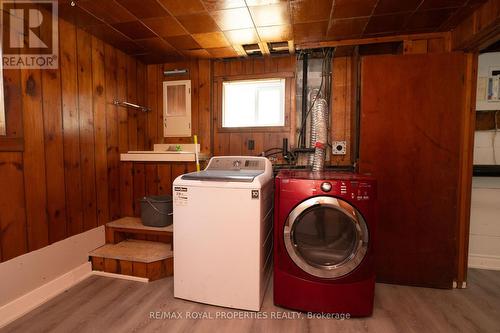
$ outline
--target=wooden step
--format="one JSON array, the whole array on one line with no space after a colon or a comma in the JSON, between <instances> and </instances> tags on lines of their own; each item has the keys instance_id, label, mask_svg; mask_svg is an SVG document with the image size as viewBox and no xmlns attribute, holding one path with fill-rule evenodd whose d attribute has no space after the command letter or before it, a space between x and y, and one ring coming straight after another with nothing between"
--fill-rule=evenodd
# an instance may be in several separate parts
<instances>
[{"instance_id":1,"label":"wooden step","mask_svg":"<svg viewBox=\"0 0 500 333\"><path fill-rule=\"evenodd\" d=\"M173 252L170 244L164 243L129 239L116 244L107 244L89 253L93 270L102 271L106 272L147 278L151 281L173 275Z\"/></svg>"},{"instance_id":2,"label":"wooden step","mask_svg":"<svg viewBox=\"0 0 500 333\"><path fill-rule=\"evenodd\" d=\"M127 239L133 239L153 241L172 244L173 240L173 225L165 227L151 227L143 225L140 218L132 217L125 217L106 224L106 243L116 244Z\"/></svg>"}]
</instances>

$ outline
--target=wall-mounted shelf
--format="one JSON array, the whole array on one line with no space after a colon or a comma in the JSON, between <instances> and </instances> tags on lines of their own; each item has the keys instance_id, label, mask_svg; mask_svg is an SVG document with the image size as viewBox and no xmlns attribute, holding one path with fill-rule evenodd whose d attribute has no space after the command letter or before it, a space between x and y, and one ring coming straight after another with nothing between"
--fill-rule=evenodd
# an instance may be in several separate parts
<instances>
[{"instance_id":1,"label":"wall-mounted shelf","mask_svg":"<svg viewBox=\"0 0 500 333\"><path fill-rule=\"evenodd\" d=\"M195 149L200 149L200 144L154 144L154 151L131 151L120 155L120 160L123 161L148 162L195 162ZM200 159L207 159L209 156L200 155ZM177 147L180 150L176 150Z\"/></svg>"}]
</instances>

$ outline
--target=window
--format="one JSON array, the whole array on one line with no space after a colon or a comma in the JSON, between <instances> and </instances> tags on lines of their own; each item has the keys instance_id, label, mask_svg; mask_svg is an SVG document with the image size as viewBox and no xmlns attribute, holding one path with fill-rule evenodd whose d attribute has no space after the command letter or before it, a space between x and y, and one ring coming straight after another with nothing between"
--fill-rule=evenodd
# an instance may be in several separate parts
<instances>
[{"instance_id":1,"label":"window","mask_svg":"<svg viewBox=\"0 0 500 333\"><path fill-rule=\"evenodd\" d=\"M272 127L285 126L285 79L263 79L259 80L227 81L223 83L222 127L226 128L247 127Z\"/></svg>"}]
</instances>

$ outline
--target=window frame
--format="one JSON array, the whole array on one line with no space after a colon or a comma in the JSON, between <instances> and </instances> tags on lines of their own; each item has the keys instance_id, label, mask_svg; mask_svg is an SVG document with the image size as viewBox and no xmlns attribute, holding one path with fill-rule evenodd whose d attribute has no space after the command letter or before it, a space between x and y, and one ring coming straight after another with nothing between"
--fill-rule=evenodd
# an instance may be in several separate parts
<instances>
[{"instance_id":1,"label":"window frame","mask_svg":"<svg viewBox=\"0 0 500 333\"><path fill-rule=\"evenodd\" d=\"M231 84L232 82L244 84L246 83L251 84L258 84L260 82L279 81L280 97L280 113L283 112L282 119L283 124L276 125L242 126L245 128L249 128L282 127L285 125L285 104L286 96L285 92L286 88L286 78L266 78L264 79L235 80L228 81L224 81L222 84L223 87L222 92L222 117L221 119L223 128L238 128L238 126L224 126L225 114L225 102L226 104L225 95L225 89L226 84ZM254 95L254 120L258 123L259 118L258 116L259 112L260 92L267 90L275 89L275 87L264 87L260 86L255 88ZM282 88L282 94L280 93Z\"/></svg>"},{"instance_id":2,"label":"window frame","mask_svg":"<svg viewBox=\"0 0 500 333\"><path fill-rule=\"evenodd\" d=\"M221 133L242 132L280 132L289 131L291 127L290 120L290 111L293 104L292 81L296 75L292 72L277 72L273 73L244 75L237 75L217 77L214 81L215 94L216 96L215 101L217 132ZM285 89L284 93L285 97L284 106L284 126L264 126L242 127L223 127L223 82L241 81L264 80L267 79L285 79Z\"/></svg>"}]
</instances>

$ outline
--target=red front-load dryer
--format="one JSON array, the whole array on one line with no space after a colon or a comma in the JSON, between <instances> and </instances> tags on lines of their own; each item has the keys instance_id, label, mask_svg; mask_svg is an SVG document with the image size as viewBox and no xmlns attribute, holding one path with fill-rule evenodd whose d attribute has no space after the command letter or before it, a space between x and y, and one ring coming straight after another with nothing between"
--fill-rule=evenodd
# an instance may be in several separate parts
<instances>
[{"instance_id":1,"label":"red front-load dryer","mask_svg":"<svg viewBox=\"0 0 500 333\"><path fill-rule=\"evenodd\" d=\"M376 181L372 177L351 173L342 173L330 171L320 172L285 170L278 174L275 181L274 276L274 303L279 306L306 312L314 312L348 314L352 316L370 316L373 310L375 279L373 243L375 228Z\"/></svg>"}]
</instances>

